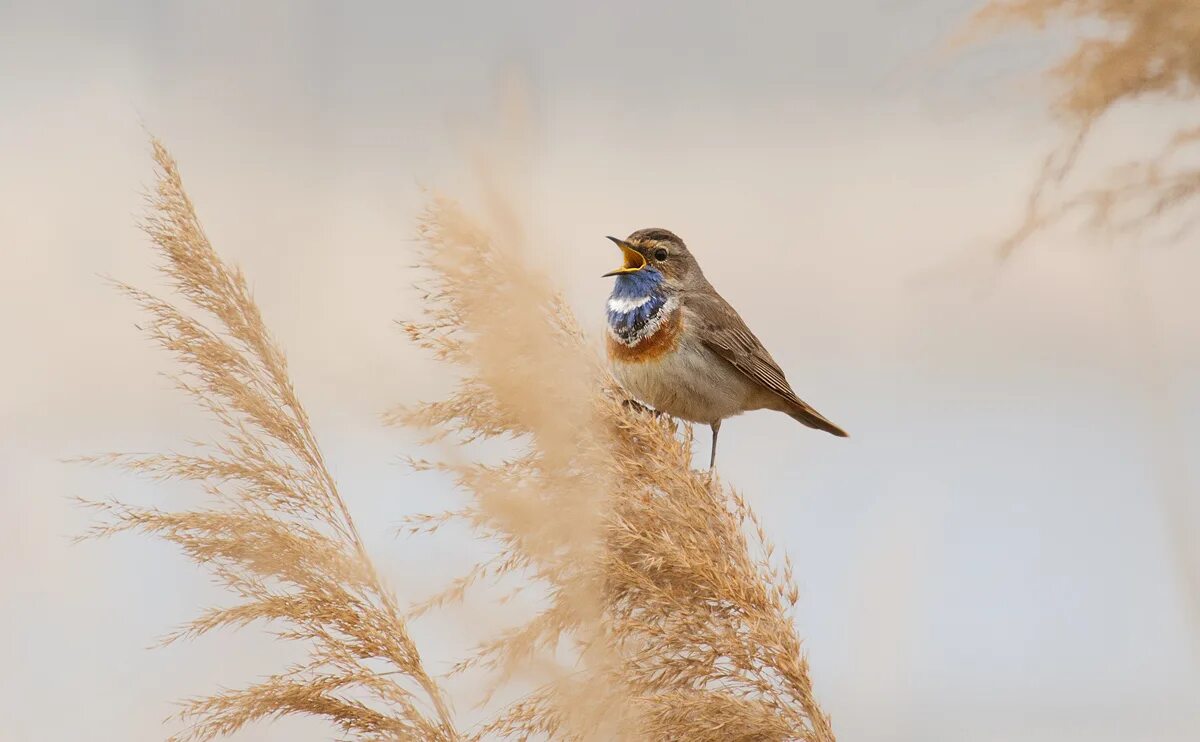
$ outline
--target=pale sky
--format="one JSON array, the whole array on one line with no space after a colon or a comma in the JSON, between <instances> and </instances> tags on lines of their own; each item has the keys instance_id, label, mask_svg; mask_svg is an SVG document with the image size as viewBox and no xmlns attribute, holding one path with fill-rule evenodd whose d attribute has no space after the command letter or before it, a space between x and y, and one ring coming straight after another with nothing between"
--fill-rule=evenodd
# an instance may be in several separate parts
<instances>
[{"instance_id":1,"label":"pale sky","mask_svg":"<svg viewBox=\"0 0 1200 742\"><path fill-rule=\"evenodd\" d=\"M158 374L170 367L136 332L137 313L103 282L106 275L157 288L149 249L134 225L152 176L146 130L171 148L215 246L248 273L265 316L290 356L294 378L352 508L401 597L421 598L467 559L454 542L399 543L392 531L402 515L455 502L447 484L400 465L412 437L380 426L379 412L444 390L445 372L407 345L392 320L415 313L409 240L425 186L469 196L464 155L489 128L506 79L524 79L530 105L518 199L554 276L594 337L600 326L613 254L604 236L656 225L678 232L785 369L799 394L854 434L847 442L812 433L783 416L756 412L722 428L721 474L744 493L794 560L802 591L798 617L818 695L843 741L1193 741L1200 732L1200 626L1186 615L1168 523L1194 535L1196 523L1161 505L1194 493L1200 428L1200 317L1193 294L1200 254L1057 229L998 270L985 251L1016 222L1041 158L1063 133L1042 111L1049 91L1035 76L1058 42L1011 39L982 51L946 52L945 43L975 4L967 0L723 3L608 2L586 10L566 3L126 3L0 4L0 332L7 350L0 372L0 674L0 740L160 739L173 701L278 669L277 648L252 631L159 651L144 647L221 595L171 549L138 537L70 546L87 519L66 498L117 495L143 502L182 495L113 473L63 465L59 458L107 450L164 450L193 437L203 424ZM1185 119L1179 109L1148 107L1115 116L1098 134L1105 161L1137 156L1145 142ZM478 620L468 612L414 627L436 672L456 659L454 623ZM329 739L320 724L292 721L253 728L244 740Z\"/></svg>"}]
</instances>

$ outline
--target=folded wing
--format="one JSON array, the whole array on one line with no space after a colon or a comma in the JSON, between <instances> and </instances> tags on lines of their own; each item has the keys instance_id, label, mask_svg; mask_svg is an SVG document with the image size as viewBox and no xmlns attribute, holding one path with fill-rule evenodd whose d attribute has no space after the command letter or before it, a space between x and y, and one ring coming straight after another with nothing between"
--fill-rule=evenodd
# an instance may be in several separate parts
<instances>
[{"instance_id":1,"label":"folded wing","mask_svg":"<svg viewBox=\"0 0 1200 742\"><path fill-rule=\"evenodd\" d=\"M686 295L684 304L698 321L696 330L704 344L749 379L778 396L788 407L787 413L798 421L810 427L823 430L839 437L846 437L847 433L820 414L795 394L779 366L733 308L719 294L706 292Z\"/></svg>"}]
</instances>

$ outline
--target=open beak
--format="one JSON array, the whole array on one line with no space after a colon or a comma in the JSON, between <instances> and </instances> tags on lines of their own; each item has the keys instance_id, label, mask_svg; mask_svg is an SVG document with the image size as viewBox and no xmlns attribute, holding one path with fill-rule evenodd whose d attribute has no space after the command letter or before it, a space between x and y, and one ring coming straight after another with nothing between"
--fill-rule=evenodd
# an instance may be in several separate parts
<instances>
[{"instance_id":1,"label":"open beak","mask_svg":"<svg viewBox=\"0 0 1200 742\"><path fill-rule=\"evenodd\" d=\"M636 272L644 268L647 264L645 257L625 241L614 237L609 236L608 239L615 243L621 250L623 255L624 263L622 267L602 275L605 277Z\"/></svg>"}]
</instances>

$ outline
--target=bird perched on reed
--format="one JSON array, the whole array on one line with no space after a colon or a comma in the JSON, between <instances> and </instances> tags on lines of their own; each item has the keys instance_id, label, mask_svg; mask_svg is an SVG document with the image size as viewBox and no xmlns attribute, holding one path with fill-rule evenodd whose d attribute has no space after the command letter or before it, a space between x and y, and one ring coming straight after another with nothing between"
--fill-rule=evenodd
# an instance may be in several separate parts
<instances>
[{"instance_id":1,"label":"bird perched on reed","mask_svg":"<svg viewBox=\"0 0 1200 742\"><path fill-rule=\"evenodd\" d=\"M715 464L718 433L723 419L751 410L768 409L784 412L803 424L844 438L848 434L796 396L777 363L732 307L714 289L681 239L666 229L652 228L636 231L624 240L608 237L623 251L623 266L603 275L617 277L608 302L607 354L616 378L631 395L661 412L688 421L710 425L712 432L710 468Z\"/></svg>"}]
</instances>

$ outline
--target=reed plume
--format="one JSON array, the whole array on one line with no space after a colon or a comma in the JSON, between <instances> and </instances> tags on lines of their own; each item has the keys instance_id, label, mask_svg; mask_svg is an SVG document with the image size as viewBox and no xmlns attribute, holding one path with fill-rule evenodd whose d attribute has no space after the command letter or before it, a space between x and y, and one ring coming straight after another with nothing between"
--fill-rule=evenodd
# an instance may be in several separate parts
<instances>
[{"instance_id":1,"label":"reed plume","mask_svg":"<svg viewBox=\"0 0 1200 742\"><path fill-rule=\"evenodd\" d=\"M1200 94L1200 6L1192 0L991 0L976 14L971 28L990 32L1019 24L1042 28L1054 22L1081 30L1078 42L1066 57L1047 71L1058 92L1052 110L1067 123L1069 134L1063 145L1048 155L1029 199L1024 223L999 249L1006 256L1040 230L1072 214L1082 214L1092 227L1123 231L1147 228L1200 197L1200 171L1187 151L1200 144L1200 125L1180 128L1154 152L1114 170L1097 183L1071 188L1067 182L1100 120L1120 105L1149 100L1195 101ZM1194 220L1183 219L1171 235L1176 239L1193 226Z\"/></svg>"},{"instance_id":2,"label":"reed plume","mask_svg":"<svg viewBox=\"0 0 1200 742\"><path fill-rule=\"evenodd\" d=\"M241 274L221 261L204 235L172 159L156 141L159 180L146 230L164 260L163 271L185 302L183 309L129 286L121 287L148 312L148 333L183 364L179 386L215 418L223 434L199 454L113 455L99 459L152 477L191 480L207 492L207 507L174 511L94 502L106 516L91 536L134 530L167 539L208 570L241 602L208 611L167 638L190 638L223 627L265 623L278 638L304 646L308 659L258 684L191 700L180 716L190 725L173 740L205 740L231 733L254 721L297 714L321 716L352 740L560 739L739 740L834 741L830 721L818 706L791 613L798 597L789 560L778 558L747 502L712 476L691 469L691 433L628 402L535 262L536 253L499 190L492 188L485 217L476 219L449 199L434 197L419 226L427 277L424 317L404 327L417 343L456 369L461 381L447 398L393 412L392 421L419 427L453 449L443 461L414 460L416 467L445 471L469 498L466 508L409 518L411 530L433 532L454 519L497 546L496 553L405 614L380 578L329 473L280 351L270 338ZM404 621L480 590L495 601L508 599L505 585L537 595L541 608L515 627L484 639L452 672L487 678L492 691L534 688L510 703L493 704L490 718L468 730L459 725L436 680L428 674ZM487 458L474 441L500 439L504 456Z\"/></svg>"},{"instance_id":3,"label":"reed plume","mask_svg":"<svg viewBox=\"0 0 1200 742\"><path fill-rule=\"evenodd\" d=\"M458 669L487 668L501 685L519 669L537 667L550 675L539 689L507 708L478 734L522 738L539 733L555 739L834 740L830 724L813 697L807 665L789 611L798 598L789 561L776 564L765 533L746 503L714 478L691 469L691 436L626 401L533 258L546 252L529 245L507 203L492 190L487 228L450 200L436 199L421 222L425 262L431 268L426 319L405 326L414 340L465 372L460 388L447 400L397 412L393 418L463 442L502 436L514 440L517 454L501 463L466 462L422 463L450 473L470 496L471 505L444 518L461 519L499 545L497 558L476 568L425 607L458 597L469 584L514 573L542 588L547 598L543 612L484 645ZM425 516L418 527L433 528L439 520Z\"/></svg>"},{"instance_id":4,"label":"reed plume","mask_svg":"<svg viewBox=\"0 0 1200 742\"><path fill-rule=\"evenodd\" d=\"M460 740L439 687L426 671L391 591L382 583L323 458L307 416L291 384L284 355L271 338L241 273L221 260L204 234L173 159L157 140L152 151L159 170L145 229L162 259L161 270L184 301L177 306L131 286L119 285L148 314L147 334L176 358L183 369L176 384L218 422L221 436L194 454L112 455L97 458L158 479L181 479L199 483L209 498L203 508L173 511L108 502L88 503L107 516L88 535L104 536L131 529L174 543L240 601L234 605L208 610L164 640L190 639L220 628L265 623L277 638L305 646L307 659L259 683L190 700L178 715L188 726L171 740L207 740L232 733L257 720L289 714L321 716L357 740Z\"/></svg>"}]
</instances>

